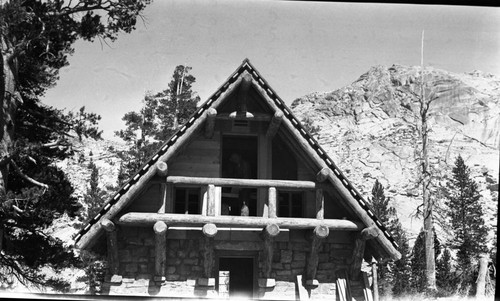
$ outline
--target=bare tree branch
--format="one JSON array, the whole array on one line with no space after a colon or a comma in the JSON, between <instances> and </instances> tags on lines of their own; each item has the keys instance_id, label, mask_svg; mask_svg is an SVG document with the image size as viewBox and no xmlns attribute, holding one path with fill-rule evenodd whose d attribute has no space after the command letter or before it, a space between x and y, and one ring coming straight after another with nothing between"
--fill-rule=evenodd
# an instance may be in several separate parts
<instances>
[{"instance_id":1,"label":"bare tree branch","mask_svg":"<svg viewBox=\"0 0 500 301\"><path fill-rule=\"evenodd\" d=\"M43 188L43 193L48 190L49 186L46 184L40 182L30 177L23 173L19 167L15 162L16 161L11 160L10 162L17 174L27 181L34 185L38 186Z\"/></svg>"}]
</instances>

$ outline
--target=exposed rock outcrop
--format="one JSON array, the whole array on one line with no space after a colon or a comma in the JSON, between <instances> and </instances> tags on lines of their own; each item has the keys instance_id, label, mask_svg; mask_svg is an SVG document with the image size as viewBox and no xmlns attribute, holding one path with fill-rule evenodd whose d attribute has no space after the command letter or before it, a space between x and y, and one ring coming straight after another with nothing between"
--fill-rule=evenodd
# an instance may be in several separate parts
<instances>
[{"instance_id":1,"label":"exposed rock outcrop","mask_svg":"<svg viewBox=\"0 0 500 301\"><path fill-rule=\"evenodd\" d=\"M291 107L300 120L308 120L309 125L321 128L315 135L320 143L358 189L366 197L370 196L373 183L377 178L386 188L386 196L391 197L393 206L397 209L404 226L414 239L422 224L420 220L414 217L417 207L421 202L421 189L417 186L419 149L418 104L417 98L420 92L420 68L397 65L373 67L352 84L332 92L313 93L295 100ZM430 163L436 177L433 197L442 201L442 188L450 177L455 158L460 154L471 168L474 179L479 185L486 222L491 225L496 224L498 189L500 134L500 78L477 71L466 74L458 74L431 68L425 68L425 82L429 83L437 81L452 88L452 97L439 96L430 106ZM449 238L442 230L440 234L443 239Z\"/></svg>"}]
</instances>

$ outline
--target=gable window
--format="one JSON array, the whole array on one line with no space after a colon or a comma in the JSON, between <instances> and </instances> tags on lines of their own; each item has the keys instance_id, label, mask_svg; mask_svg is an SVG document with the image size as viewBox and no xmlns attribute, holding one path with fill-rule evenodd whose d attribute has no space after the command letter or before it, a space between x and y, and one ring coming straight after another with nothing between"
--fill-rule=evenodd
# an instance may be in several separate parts
<instances>
[{"instance_id":1,"label":"gable window","mask_svg":"<svg viewBox=\"0 0 500 301\"><path fill-rule=\"evenodd\" d=\"M277 213L278 217L303 217L303 196L302 192L281 192L281 190L278 194L278 211Z\"/></svg>"},{"instance_id":2,"label":"gable window","mask_svg":"<svg viewBox=\"0 0 500 301\"><path fill-rule=\"evenodd\" d=\"M175 194L174 213L187 214L201 214L200 203L200 188L175 188Z\"/></svg>"}]
</instances>

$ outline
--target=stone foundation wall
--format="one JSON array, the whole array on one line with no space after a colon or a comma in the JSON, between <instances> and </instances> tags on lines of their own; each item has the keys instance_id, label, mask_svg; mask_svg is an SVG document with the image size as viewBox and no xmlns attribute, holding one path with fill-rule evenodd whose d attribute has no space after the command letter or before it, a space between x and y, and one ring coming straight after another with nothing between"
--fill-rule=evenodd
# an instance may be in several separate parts
<instances>
[{"instance_id":1,"label":"stone foundation wall","mask_svg":"<svg viewBox=\"0 0 500 301\"><path fill-rule=\"evenodd\" d=\"M104 283L104 293L112 295L136 295L190 297L218 297L217 286L210 286L206 287L197 285L197 280L203 277L203 246L199 237L186 237L181 239L167 238L165 281L161 282L155 282L155 243L154 232L148 228L129 228L118 232L119 262L119 268L122 278L121 283ZM305 276L307 263L311 244L305 240L301 241L275 241L272 264L272 269L270 277L275 279L276 285L270 288L261 288L255 283L255 298L272 299L292 300L297 298L297 275ZM318 252L319 260L316 278L320 284L316 287L307 288L310 296L315 299L336 300L336 275L337 271L348 268L353 246L352 244L325 241ZM244 251L253 253L257 262L256 278L265 278L264 271L264 255L262 249L242 250L225 250L224 246L234 246L239 244L234 241L230 243L220 241L215 252L212 277L217 277L216 256L226 256L232 252ZM261 246L256 241L253 246Z\"/></svg>"}]
</instances>

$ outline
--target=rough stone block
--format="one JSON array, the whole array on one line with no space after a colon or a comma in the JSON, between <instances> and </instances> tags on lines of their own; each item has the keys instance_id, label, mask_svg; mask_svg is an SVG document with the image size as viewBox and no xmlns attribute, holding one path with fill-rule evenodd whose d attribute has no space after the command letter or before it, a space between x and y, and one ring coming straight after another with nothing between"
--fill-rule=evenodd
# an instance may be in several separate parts
<instances>
[{"instance_id":1,"label":"rough stone block","mask_svg":"<svg viewBox=\"0 0 500 301\"><path fill-rule=\"evenodd\" d=\"M138 259L138 258L143 257L148 257L149 253L149 249L145 247L138 247L134 249L133 249L132 253L134 257Z\"/></svg>"},{"instance_id":2,"label":"rough stone block","mask_svg":"<svg viewBox=\"0 0 500 301\"><path fill-rule=\"evenodd\" d=\"M259 288L272 288L276 286L276 282L274 278L262 278L258 279Z\"/></svg>"},{"instance_id":3,"label":"rough stone block","mask_svg":"<svg viewBox=\"0 0 500 301\"><path fill-rule=\"evenodd\" d=\"M137 264L133 263L130 263L125 265L125 271L129 273L136 273L138 271L138 267Z\"/></svg>"},{"instance_id":4,"label":"rough stone block","mask_svg":"<svg viewBox=\"0 0 500 301\"><path fill-rule=\"evenodd\" d=\"M148 265L143 263L141 264L139 264L138 271L139 269L139 273L145 274L143 273L148 273Z\"/></svg>"},{"instance_id":5,"label":"rough stone block","mask_svg":"<svg viewBox=\"0 0 500 301\"><path fill-rule=\"evenodd\" d=\"M318 270L330 270L335 268L335 264L330 262L326 262L322 263L319 263L318 266Z\"/></svg>"},{"instance_id":6,"label":"rough stone block","mask_svg":"<svg viewBox=\"0 0 500 301\"><path fill-rule=\"evenodd\" d=\"M128 237L127 239L127 243L131 245L142 245L143 243L141 238L137 237Z\"/></svg>"},{"instance_id":7,"label":"rough stone block","mask_svg":"<svg viewBox=\"0 0 500 301\"><path fill-rule=\"evenodd\" d=\"M171 274L175 273L176 269L176 267L174 266L168 266L166 269L166 274Z\"/></svg>"},{"instance_id":8,"label":"rough stone block","mask_svg":"<svg viewBox=\"0 0 500 301\"><path fill-rule=\"evenodd\" d=\"M303 260L301 261L293 261L291 264L291 268L302 268L306 266L306 262Z\"/></svg>"},{"instance_id":9,"label":"rough stone block","mask_svg":"<svg viewBox=\"0 0 500 301\"><path fill-rule=\"evenodd\" d=\"M324 262L328 262L329 258L329 254L327 253L321 253L318 255L318 259L320 263Z\"/></svg>"},{"instance_id":10,"label":"rough stone block","mask_svg":"<svg viewBox=\"0 0 500 301\"><path fill-rule=\"evenodd\" d=\"M178 281L181 277L178 275L166 275L166 280L169 281Z\"/></svg>"},{"instance_id":11,"label":"rough stone block","mask_svg":"<svg viewBox=\"0 0 500 301\"><path fill-rule=\"evenodd\" d=\"M116 274L112 275L107 275L105 278L105 282L112 284L121 284L122 282L123 277L121 275L117 275Z\"/></svg>"},{"instance_id":12,"label":"rough stone block","mask_svg":"<svg viewBox=\"0 0 500 301\"><path fill-rule=\"evenodd\" d=\"M132 260L132 258L130 250L119 250L119 256L120 262L131 262Z\"/></svg>"},{"instance_id":13,"label":"rough stone block","mask_svg":"<svg viewBox=\"0 0 500 301\"><path fill-rule=\"evenodd\" d=\"M293 261L304 261L306 258L306 253L304 252L298 251L294 251L293 256Z\"/></svg>"},{"instance_id":14,"label":"rough stone block","mask_svg":"<svg viewBox=\"0 0 500 301\"><path fill-rule=\"evenodd\" d=\"M170 265L179 265L181 262L181 260L177 258L167 258L166 261L167 264Z\"/></svg>"},{"instance_id":15,"label":"rough stone block","mask_svg":"<svg viewBox=\"0 0 500 301\"><path fill-rule=\"evenodd\" d=\"M191 265L198 265L198 259L186 259L182 262L184 262L184 264Z\"/></svg>"},{"instance_id":16,"label":"rough stone block","mask_svg":"<svg viewBox=\"0 0 500 301\"><path fill-rule=\"evenodd\" d=\"M215 285L215 278L198 278L196 284L197 286L210 287L214 287Z\"/></svg>"},{"instance_id":17,"label":"rough stone block","mask_svg":"<svg viewBox=\"0 0 500 301\"><path fill-rule=\"evenodd\" d=\"M286 263L290 263L292 260L292 254L293 254L291 250L282 250L281 253L281 262Z\"/></svg>"},{"instance_id":18,"label":"rough stone block","mask_svg":"<svg viewBox=\"0 0 500 301\"><path fill-rule=\"evenodd\" d=\"M279 263L272 263L272 268L273 270L277 269L275 270L279 270L283 269L283 264Z\"/></svg>"},{"instance_id":19,"label":"rough stone block","mask_svg":"<svg viewBox=\"0 0 500 301\"><path fill-rule=\"evenodd\" d=\"M139 257L139 258L138 262L142 263L149 262L149 257Z\"/></svg>"},{"instance_id":20,"label":"rough stone block","mask_svg":"<svg viewBox=\"0 0 500 301\"><path fill-rule=\"evenodd\" d=\"M177 253L177 257L184 258L186 257L186 251L182 250L178 250Z\"/></svg>"},{"instance_id":21,"label":"rough stone block","mask_svg":"<svg viewBox=\"0 0 500 301\"><path fill-rule=\"evenodd\" d=\"M154 238L145 238L144 241L144 245L147 246L153 246L155 245L155 241Z\"/></svg>"},{"instance_id":22,"label":"rough stone block","mask_svg":"<svg viewBox=\"0 0 500 301\"><path fill-rule=\"evenodd\" d=\"M276 271L276 275L281 276L291 276L292 274L291 270L283 270L281 271Z\"/></svg>"}]
</instances>

